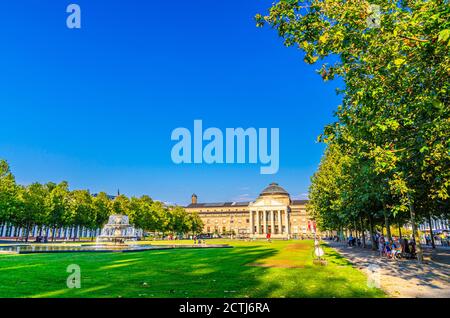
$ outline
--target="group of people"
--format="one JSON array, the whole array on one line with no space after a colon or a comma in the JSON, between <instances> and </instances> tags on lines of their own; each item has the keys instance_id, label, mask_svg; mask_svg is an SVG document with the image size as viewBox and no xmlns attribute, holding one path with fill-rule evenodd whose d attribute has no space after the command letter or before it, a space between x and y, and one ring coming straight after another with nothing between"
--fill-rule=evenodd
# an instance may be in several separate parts
<instances>
[{"instance_id":1,"label":"group of people","mask_svg":"<svg viewBox=\"0 0 450 318\"><path fill-rule=\"evenodd\" d=\"M372 241L378 249L380 256L384 256L390 258L396 259L401 258L416 258L416 246L414 240L409 241L407 238L392 237L392 239L387 239L384 235L380 233L376 233L372 239ZM362 243L360 237L356 238L351 234L347 239L347 245L350 247L354 247L356 246L361 247ZM340 241L340 237L336 236L335 237L331 237L328 239L338 242Z\"/></svg>"},{"instance_id":2,"label":"group of people","mask_svg":"<svg viewBox=\"0 0 450 318\"><path fill-rule=\"evenodd\" d=\"M351 235L353 234L350 234L349 238L348 236L348 240L347 243L349 247L352 247L356 246L361 247L361 243L362 245L360 238L356 238Z\"/></svg>"},{"instance_id":3,"label":"group of people","mask_svg":"<svg viewBox=\"0 0 450 318\"><path fill-rule=\"evenodd\" d=\"M450 246L450 238L448 234L448 232L443 232L440 234L434 234L433 238L436 245L438 245L446 247ZM432 245L432 239L430 234L424 234L423 237L423 239L426 245Z\"/></svg>"},{"instance_id":4,"label":"group of people","mask_svg":"<svg viewBox=\"0 0 450 318\"><path fill-rule=\"evenodd\" d=\"M198 236L194 236L193 239L194 241L194 245L205 245L206 243L207 242L203 239L202 241L202 239L197 237Z\"/></svg>"},{"instance_id":5,"label":"group of people","mask_svg":"<svg viewBox=\"0 0 450 318\"><path fill-rule=\"evenodd\" d=\"M408 258L414 258L416 255L416 248L414 240L410 241L406 238L400 239L394 237L391 239L386 239L383 234L377 233L375 237L375 242L377 245L380 256L385 256L389 258L401 258L399 257Z\"/></svg>"},{"instance_id":6,"label":"group of people","mask_svg":"<svg viewBox=\"0 0 450 318\"><path fill-rule=\"evenodd\" d=\"M36 236L35 243L48 243L48 237L46 236Z\"/></svg>"}]
</instances>

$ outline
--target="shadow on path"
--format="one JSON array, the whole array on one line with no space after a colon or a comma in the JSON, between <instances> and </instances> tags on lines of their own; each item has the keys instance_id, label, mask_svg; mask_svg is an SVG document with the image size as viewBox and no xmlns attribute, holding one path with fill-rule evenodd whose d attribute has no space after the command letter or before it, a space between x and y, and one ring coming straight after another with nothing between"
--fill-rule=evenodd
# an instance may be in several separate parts
<instances>
[{"instance_id":1,"label":"shadow on path","mask_svg":"<svg viewBox=\"0 0 450 318\"><path fill-rule=\"evenodd\" d=\"M380 257L379 253L370 249L365 249L357 247L349 247L345 244L333 242L327 242L328 246L332 247L352 263L358 268L367 274L370 274L370 267L375 266L378 268L377 273L380 278L380 287L388 293L391 297L410 298L450 298L450 249L438 249L434 250L427 248L424 249L425 259L424 263L420 264L414 260L394 260L384 257Z\"/></svg>"}]
</instances>

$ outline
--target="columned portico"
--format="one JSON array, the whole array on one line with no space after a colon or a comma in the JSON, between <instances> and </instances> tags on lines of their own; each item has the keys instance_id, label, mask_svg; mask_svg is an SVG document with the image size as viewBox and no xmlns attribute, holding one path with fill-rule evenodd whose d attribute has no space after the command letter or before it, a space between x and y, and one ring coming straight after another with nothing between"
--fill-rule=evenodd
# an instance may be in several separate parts
<instances>
[{"instance_id":1,"label":"columned portico","mask_svg":"<svg viewBox=\"0 0 450 318\"><path fill-rule=\"evenodd\" d=\"M262 211L263 215L263 222L264 226L263 230L263 234L267 234L269 233L267 225L267 217L268 211Z\"/></svg>"},{"instance_id":2,"label":"columned portico","mask_svg":"<svg viewBox=\"0 0 450 318\"><path fill-rule=\"evenodd\" d=\"M255 229L254 222L254 218L253 211L250 210L249 222L250 224L250 234L253 235L254 233L254 227Z\"/></svg>"},{"instance_id":3,"label":"columned portico","mask_svg":"<svg viewBox=\"0 0 450 318\"><path fill-rule=\"evenodd\" d=\"M260 213L258 210L256 215L257 219L257 232L255 233L260 234L261 232L261 224Z\"/></svg>"},{"instance_id":4,"label":"columned portico","mask_svg":"<svg viewBox=\"0 0 450 318\"><path fill-rule=\"evenodd\" d=\"M288 238L290 233L289 228L289 215L287 207L280 207L266 206L256 209L250 209L249 216L249 221L250 229L249 233L256 238L264 238L270 233L272 237L277 238ZM278 226L275 225L277 221Z\"/></svg>"},{"instance_id":5,"label":"columned portico","mask_svg":"<svg viewBox=\"0 0 450 318\"><path fill-rule=\"evenodd\" d=\"M283 228L282 227L281 211L280 210L276 211L278 212L278 234L282 233Z\"/></svg>"},{"instance_id":6,"label":"columned portico","mask_svg":"<svg viewBox=\"0 0 450 318\"><path fill-rule=\"evenodd\" d=\"M272 235L275 234L275 223L274 216L275 218L274 212L272 209L270 212L271 228L271 233Z\"/></svg>"},{"instance_id":7,"label":"columned portico","mask_svg":"<svg viewBox=\"0 0 450 318\"><path fill-rule=\"evenodd\" d=\"M185 209L189 212L194 212L198 213L204 222L204 232L209 234L230 235L241 238L265 239L268 233L274 239L282 239L297 238L300 236L311 234L307 225L309 220L306 208L306 200L292 200L288 192L277 184L272 183L262 191L258 198L252 202L229 202L207 203L198 203L196 194L192 196L192 204Z\"/></svg>"},{"instance_id":8,"label":"columned portico","mask_svg":"<svg viewBox=\"0 0 450 318\"><path fill-rule=\"evenodd\" d=\"M285 212L284 210L285 224L285 234L289 235L290 234L289 223L289 217L287 209Z\"/></svg>"}]
</instances>

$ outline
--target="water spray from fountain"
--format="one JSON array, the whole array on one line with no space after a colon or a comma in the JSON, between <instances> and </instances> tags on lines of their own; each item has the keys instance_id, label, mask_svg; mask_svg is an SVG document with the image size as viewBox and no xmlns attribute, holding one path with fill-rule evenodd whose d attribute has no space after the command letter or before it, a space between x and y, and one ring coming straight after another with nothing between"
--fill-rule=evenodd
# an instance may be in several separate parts
<instances>
[{"instance_id":1,"label":"water spray from fountain","mask_svg":"<svg viewBox=\"0 0 450 318\"><path fill-rule=\"evenodd\" d=\"M124 215L120 215L116 214L110 216L108 222L102 230L100 235L97 239L97 243L112 243L118 245L124 245L126 241L136 241L138 238L138 231L134 227L130 225L128 216Z\"/></svg>"}]
</instances>

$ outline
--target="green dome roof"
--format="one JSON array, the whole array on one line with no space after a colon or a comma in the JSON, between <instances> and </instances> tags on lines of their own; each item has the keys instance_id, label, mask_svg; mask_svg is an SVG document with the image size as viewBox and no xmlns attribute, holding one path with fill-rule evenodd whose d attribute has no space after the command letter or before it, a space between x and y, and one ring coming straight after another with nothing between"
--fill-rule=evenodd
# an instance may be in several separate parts
<instances>
[{"instance_id":1,"label":"green dome roof","mask_svg":"<svg viewBox=\"0 0 450 318\"><path fill-rule=\"evenodd\" d=\"M289 196L289 193L283 188L276 183L272 183L266 188L265 188L261 194L261 196L278 195L285 195Z\"/></svg>"}]
</instances>

